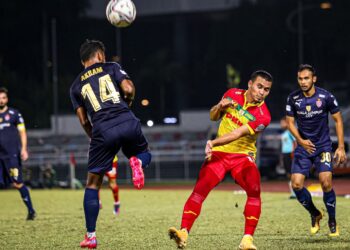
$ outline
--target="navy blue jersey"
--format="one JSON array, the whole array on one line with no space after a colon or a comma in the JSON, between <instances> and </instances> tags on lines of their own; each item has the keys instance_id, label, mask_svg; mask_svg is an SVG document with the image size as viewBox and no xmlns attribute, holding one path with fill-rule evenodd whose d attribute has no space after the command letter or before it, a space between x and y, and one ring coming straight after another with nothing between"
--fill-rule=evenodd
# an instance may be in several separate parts
<instances>
[{"instance_id":1,"label":"navy blue jersey","mask_svg":"<svg viewBox=\"0 0 350 250\"><path fill-rule=\"evenodd\" d=\"M328 113L334 114L340 111L338 104L334 96L327 91L321 88L315 87L315 94L310 97L306 97L301 90L294 91L288 96L286 110L286 115L294 117L296 120L298 130L302 138L311 140L316 147L316 154L322 151L331 151L331 142L329 133L328 118Z\"/></svg>"},{"instance_id":2,"label":"navy blue jersey","mask_svg":"<svg viewBox=\"0 0 350 250\"><path fill-rule=\"evenodd\" d=\"M0 158L18 158L21 147L21 143L18 128L20 127L24 127L24 121L21 114L17 110L9 108L4 112L0 114Z\"/></svg>"},{"instance_id":3,"label":"navy blue jersey","mask_svg":"<svg viewBox=\"0 0 350 250\"><path fill-rule=\"evenodd\" d=\"M99 131L104 130L123 122L132 119L136 119L136 118L129 108L128 105L123 98L123 94L120 85L123 80L129 78L126 72L121 67L119 64L110 62L111 63L97 63L87 68L82 72L78 76L73 83L70 90L70 95L74 110L80 107L84 107L91 119L94 131Z\"/></svg>"}]
</instances>

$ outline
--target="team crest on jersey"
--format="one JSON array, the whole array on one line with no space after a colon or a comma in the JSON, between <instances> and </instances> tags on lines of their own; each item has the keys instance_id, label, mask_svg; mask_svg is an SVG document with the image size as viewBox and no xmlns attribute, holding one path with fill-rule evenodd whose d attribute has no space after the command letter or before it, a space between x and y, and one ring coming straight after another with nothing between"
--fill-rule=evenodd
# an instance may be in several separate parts
<instances>
[{"instance_id":1,"label":"team crest on jersey","mask_svg":"<svg viewBox=\"0 0 350 250\"><path fill-rule=\"evenodd\" d=\"M307 105L306 108L306 109L309 113L311 110L311 105Z\"/></svg>"},{"instance_id":2,"label":"team crest on jersey","mask_svg":"<svg viewBox=\"0 0 350 250\"><path fill-rule=\"evenodd\" d=\"M10 119L10 115L8 114L6 114L5 117L4 117L6 121L9 121Z\"/></svg>"},{"instance_id":3,"label":"team crest on jersey","mask_svg":"<svg viewBox=\"0 0 350 250\"><path fill-rule=\"evenodd\" d=\"M320 98L318 98L316 102L316 105L319 109L322 105L322 102Z\"/></svg>"}]
</instances>

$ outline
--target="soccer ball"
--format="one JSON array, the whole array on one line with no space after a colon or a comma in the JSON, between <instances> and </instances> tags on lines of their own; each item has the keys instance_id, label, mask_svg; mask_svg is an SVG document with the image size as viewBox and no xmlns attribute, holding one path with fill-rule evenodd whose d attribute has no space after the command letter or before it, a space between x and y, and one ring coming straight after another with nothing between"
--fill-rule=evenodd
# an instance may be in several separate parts
<instances>
[{"instance_id":1,"label":"soccer ball","mask_svg":"<svg viewBox=\"0 0 350 250\"><path fill-rule=\"evenodd\" d=\"M128 26L135 20L136 16L136 9L134 3L130 0L110 0L106 8L106 15L109 22L113 25L119 28L126 27Z\"/></svg>"}]
</instances>

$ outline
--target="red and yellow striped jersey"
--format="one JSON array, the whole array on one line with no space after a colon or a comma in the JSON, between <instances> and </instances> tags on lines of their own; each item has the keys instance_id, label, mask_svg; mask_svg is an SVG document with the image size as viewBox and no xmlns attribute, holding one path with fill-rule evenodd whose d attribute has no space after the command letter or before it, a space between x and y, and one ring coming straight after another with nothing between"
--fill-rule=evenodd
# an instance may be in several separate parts
<instances>
[{"instance_id":1,"label":"red and yellow striped jersey","mask_svg":"<svg viewBox=\"0 0 350 250\"><path fill-rule=\"evenodd\" d=\"M218 137L227 134L244 125L248 126L250 134L242 137L228 144L214 147L212 151L217 151L229 153L239 153L249 155L255 158L256 156L256 140L259 132L261 132L270 124L271 118L269 110L264 102L256 104L246 102L246 90L232 88L227 91L222 98L227 98L236 102L236 106L227 108L221 120L217 135Z\"/></svg>"}]
</instances>

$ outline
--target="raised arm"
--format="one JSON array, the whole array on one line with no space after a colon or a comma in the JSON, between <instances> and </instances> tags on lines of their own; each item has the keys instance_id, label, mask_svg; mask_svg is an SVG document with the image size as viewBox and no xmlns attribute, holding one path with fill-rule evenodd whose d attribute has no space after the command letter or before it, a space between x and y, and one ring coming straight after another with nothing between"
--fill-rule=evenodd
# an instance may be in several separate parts
<instances>
[{"instance_id":1,"label":"raised arm","mask_svg":"<svg viewBox=\"0 0 350 250\"><path fill-rule=\"evenodd\" d=\"M295 118L291 116L287 116L286 119L288 126L289 131L290 131L295 138L298 144L304 148L309 154L312 154L316 149L314 144L308 139L303 139L300 134L295 124Z\"/></svg>"},{"instance_id":2,"label":"raised arm","mask_svg":"<svg viewBox=\"0 0 350 250\"><path fill-rule=\"evenodd\" d=\"M82 107L78 107L76 111L76 115L78 116L79 120L80 123L84 130L90 139L92 136L92 126L88 118L86 110Z\"/></svg>"},{"instance_id":3,"label":"raised arm","mask_svg":"<svg viewBox=\"0 0 350 250\"><path fill-rule=\"evenodd\" d=\"M131 104L132 106L132 101L134 100L135 94L135 89L134 85L132 81L128 79L124 79L121 83L120 85L122 89L124 96L124 98L130 108Z\"/></svg>"},{"instance_id":4,"label":"raised arm","mask_svg":"<svg viewBox=\"0 0 350 250\"><path fill-rule=\"evenodd\" d=\"M235 102L229 99L225 98L222 98L218 104L213 106L210 110L210 120L215 121L220 120L223 115L225 110L230 106L234 106Z\"/></svg>"},{"instance_id":5,"label":"raised arm","mask_svg":"<svg viewBox=\"0 0 350 250\"><path fill-rule=\"evenodd\" d=\"M336 132L338 140L338 147L335 152L334 157L336 160L336 165L340 164L346 161L346 156L344 144L344 140L343 123L342 117L340 112L336 112L338 113L332 114L332 118L334 119Z\"/></svg>"}]
</instances>

